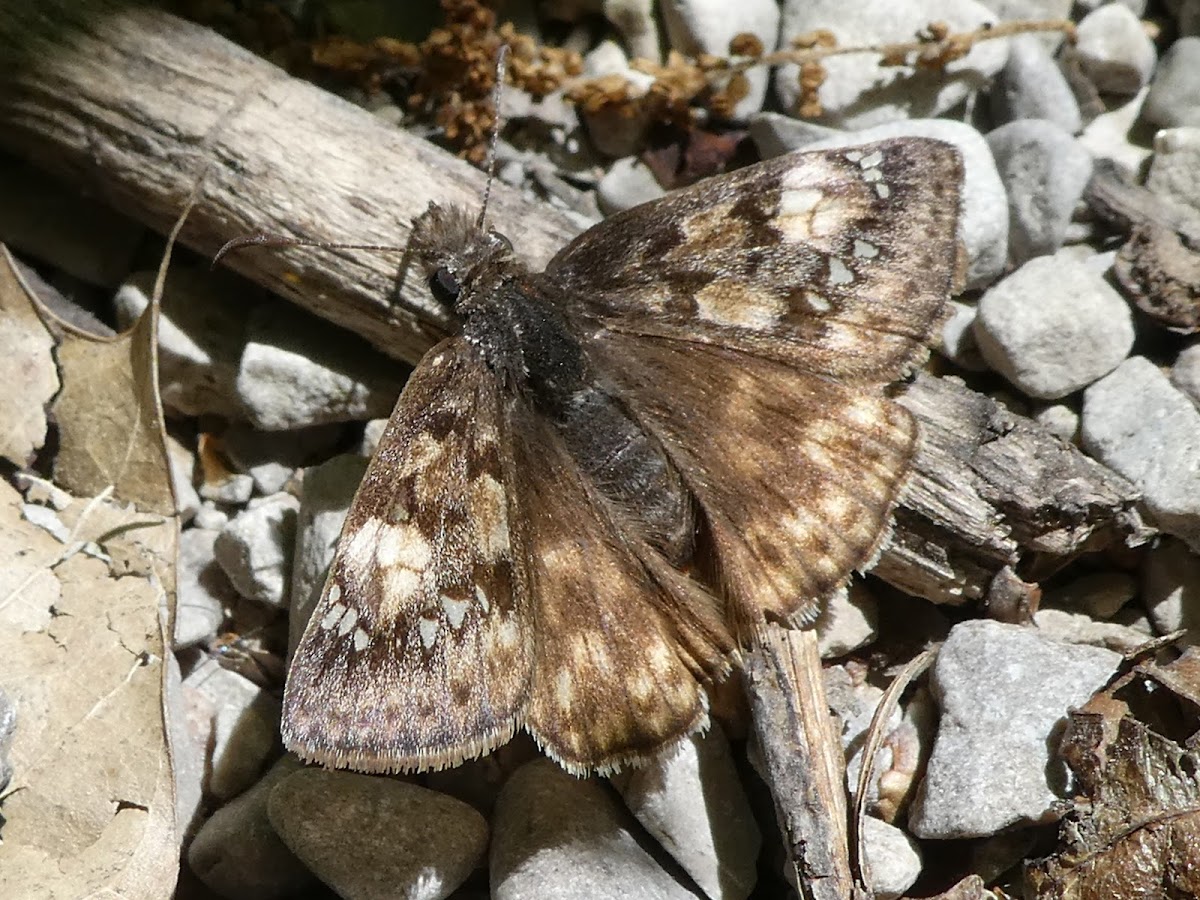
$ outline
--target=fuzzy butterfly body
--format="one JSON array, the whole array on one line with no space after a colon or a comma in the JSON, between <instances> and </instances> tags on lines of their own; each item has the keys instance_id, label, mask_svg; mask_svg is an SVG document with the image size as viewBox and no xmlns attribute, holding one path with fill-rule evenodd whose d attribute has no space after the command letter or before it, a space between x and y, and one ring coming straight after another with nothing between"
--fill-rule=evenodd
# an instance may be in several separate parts
<instances>
[{"instance_id":1,"label":"fuzzy butterfly body","mask_svg":"<svg viewBox=\"0 0 1200 900\"><path fill-rule=\"evenodd\" d=\"M523 268L501 236L480 230L463 211L432 206L414 225L411 248L435 295L455 312L462 329L425 356L405 388L349 513L324 590L291 665L282 713L285 743L305 759L372 772L437 769L486 753L526 728L549 755L571 772L609 771L643 759L707 724L707 687L725 677L765 621L800 624L878 554L915 449L916 423L884 390L926 355L954 277L961 160L952 146L907 137L850 149L791 154L712 180L611 217L573 240L540 275ZM684 574L694 560L709 578Z\"/></svg>"}]
</instances>

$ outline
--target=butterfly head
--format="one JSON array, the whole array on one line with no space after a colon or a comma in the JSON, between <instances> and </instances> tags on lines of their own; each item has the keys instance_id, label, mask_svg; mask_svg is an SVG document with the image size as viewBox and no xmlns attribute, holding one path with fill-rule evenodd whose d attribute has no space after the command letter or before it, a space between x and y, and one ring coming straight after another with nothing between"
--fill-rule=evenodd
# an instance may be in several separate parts
<instances>
[{"instance_id":1,"label":"butterfly head","mask_svg":"<svg viewBox=\"0 0 1200 900\"><path fill-rule=\"evenodd\" d=\"M512 247L507 238L497 232L480 228L476 220L463 208L430 203L428 209L414 221L410 247L412 257L425 277L435 298L450 309L457 309L481 265L512 254Z\"/></svg>"}]
</instances>

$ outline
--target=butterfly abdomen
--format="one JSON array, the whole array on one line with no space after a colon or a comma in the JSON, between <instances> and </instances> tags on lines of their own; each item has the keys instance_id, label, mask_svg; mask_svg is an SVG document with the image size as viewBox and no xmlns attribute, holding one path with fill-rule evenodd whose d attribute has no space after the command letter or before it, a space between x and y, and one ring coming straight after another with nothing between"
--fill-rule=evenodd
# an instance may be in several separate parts
<instances>
[{"instance_id":1,"label":"butterfly abdomen","mask_svg":"<svg viewBox=\"0 0 1200 900\"><path fill-rule=\"evenodd\" d=\"M694 527L694 503L680 476L657 439L644 430L615 395L597 382L594 368L577 334L558 311L541 300L532 286L527 286L514 262L513 273L487 291L489 302L475 306L464 304L464 335L481 349L490 367L541 415L553 422L572 456L600 494L621 510L624 517L639 525L643 536L674 562L683 563L691 552Z\"/></svg>"}]
</instances>

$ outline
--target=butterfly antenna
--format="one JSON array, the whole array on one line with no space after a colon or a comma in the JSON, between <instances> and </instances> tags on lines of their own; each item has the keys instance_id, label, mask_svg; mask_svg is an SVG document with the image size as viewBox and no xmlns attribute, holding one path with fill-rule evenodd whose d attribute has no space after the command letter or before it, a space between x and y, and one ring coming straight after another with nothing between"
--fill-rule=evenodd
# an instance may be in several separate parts
<instances>
[{"instance_id":1,"label":"butterfly antenna","mask_svg":"<svg viewBox=\"0 0 1200 900\"><path fill-rule=\"evenodd\" d=\"M508 44L502 44L497 54L493 95L494 123L490 137L488 157L487 176L482 205L476 224L479 231L484 230L486 213L495 172L498 140L502 124L501 115L501 103L509 49Z\"/></svg>"},{"instance_id":2,"label":"butterfly antenna","mask_svg":"<svg viewBox=\"0 0 1200 900\"><path fill-rule=\"evenodd\" d=\"M214 268L227 255L248 246L262 246L276 248L303 247L313 247L325 249L346 249L400 252L404 248L388 245L341 243L291 238L266 232L261 232L234 238L223 245L214 257L211 264Z\"/></svg>"}]
</instances>

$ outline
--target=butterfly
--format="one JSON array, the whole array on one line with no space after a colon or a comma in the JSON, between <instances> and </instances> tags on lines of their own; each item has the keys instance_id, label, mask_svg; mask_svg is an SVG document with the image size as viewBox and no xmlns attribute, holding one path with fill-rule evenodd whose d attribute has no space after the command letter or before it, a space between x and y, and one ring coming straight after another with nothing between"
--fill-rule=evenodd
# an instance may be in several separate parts
<instances>
[{"instance_id":1,"label":"butterfly","mask_svg":"<svg viewBox=\"0 0 1200 900\"><path fill-rule=\"evenodd\" d=\"M430 350L410 376L351 507L326 583L290 666L283 706L284 744L308 761L374 773L446 768L491 751L523 728L567 771L607 773L649 758L708 724L708 688L728 676L768 621L800 626L879 553L918 441L915 421L888 393L889 386L924 359L954 281L962 162L953 146L924 138L898 138L852 148L788 154L690 187L615 215L585 231L535 274L517 259L508 240L461 209L433 204L415 221L408 249L434 296L455 316L458 332Z\"/></svg>"}]
</instances>

